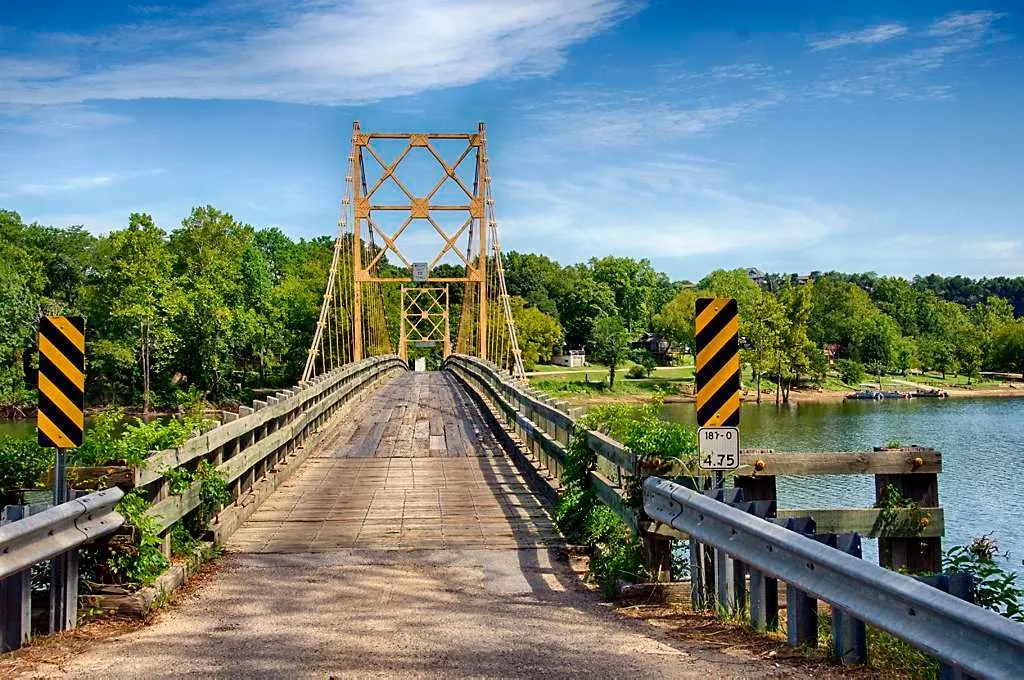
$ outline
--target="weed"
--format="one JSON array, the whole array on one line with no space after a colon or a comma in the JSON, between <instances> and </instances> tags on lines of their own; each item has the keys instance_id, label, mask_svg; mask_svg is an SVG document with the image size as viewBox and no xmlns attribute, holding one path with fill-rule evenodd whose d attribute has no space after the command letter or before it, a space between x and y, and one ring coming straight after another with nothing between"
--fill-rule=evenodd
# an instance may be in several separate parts
<instances>
[{"instance_id":1,"label":"weed","mask_svg":"<svg viewBox=\"0 0 1024 680\"><path fill-rule=\"evenodd\" d=\"M108 560L108 566L111 572L130 584L151 585L160 574L169 567L169 562L160 550L162 542L157 529L156 521L145 513L149 506L137 492L131 492L122 497L117 506L117 510L135 530L135 539L134 544L123 549L113 551Z\"/></svg>"}]
</instances>

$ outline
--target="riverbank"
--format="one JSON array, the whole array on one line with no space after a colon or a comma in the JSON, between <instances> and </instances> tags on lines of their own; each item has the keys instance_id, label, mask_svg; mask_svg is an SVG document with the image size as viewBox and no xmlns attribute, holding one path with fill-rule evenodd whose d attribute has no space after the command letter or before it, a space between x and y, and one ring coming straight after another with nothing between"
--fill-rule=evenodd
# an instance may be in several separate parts
<instances>
[{"instance_id":1,"label":"riverbank","mask_svg":"<svg viewBox=\"0 0 1024 680\"><path fill-rule=\"evenodd\" d=\"M572 406L592 406L614 404L647 404L658 400L665 404L678 403L692 403L696 399L690 394L669 394L665 395L633 392L625 393L556 393L552 395L568 402ZM1024 385L1018 386L1008 384L1003 386L972 389L960 388L943 388L950 399L973 398L1001 398L1024 397ZM828 403L841 402L854 390L792 389L789 395L789 403ZM740 397L743 402L756 403L756 393L751 390L744 390ZM762 392L761 404L775 404L775 392ZM918 399L931 399L926 396ZM912 391L907 385L906 391Z\"/></svg>"}]
</instances>

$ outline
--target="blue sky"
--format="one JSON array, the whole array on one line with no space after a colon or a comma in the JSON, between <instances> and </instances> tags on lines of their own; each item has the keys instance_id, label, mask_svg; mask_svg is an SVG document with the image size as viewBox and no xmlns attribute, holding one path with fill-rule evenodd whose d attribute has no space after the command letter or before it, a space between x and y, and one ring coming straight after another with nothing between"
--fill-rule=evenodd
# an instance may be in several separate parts
<instances>
[{"instance_id":1,"label":"blue sky","mask_svg":"<svg viewBox=\"0 0 1024 680\"><path fill-rule=\"evenodd\" d=\"M757 266L770 271L842 270L893 273L1024 274L1024 7L1015 2L708 2L661 0L212 0L156 4L70 1L4 2L0 8L0 206L55 225L81 224L98 233L124 225L130 211L150 212L164 228L174 228L194 205L210 203L257 227L275 225L294 237L334 233L353 119L366 130L470 131L486 120L497 211L504 248L540 252L567 263L607 254L646 257L676 278L695 278L716 267Z\"/></svg>"}]
</instances>

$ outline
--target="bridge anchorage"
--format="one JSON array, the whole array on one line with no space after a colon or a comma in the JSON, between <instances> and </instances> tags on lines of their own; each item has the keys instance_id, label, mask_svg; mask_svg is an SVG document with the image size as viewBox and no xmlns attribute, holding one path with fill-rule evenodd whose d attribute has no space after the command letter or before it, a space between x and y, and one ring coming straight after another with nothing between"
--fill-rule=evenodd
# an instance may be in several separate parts
<instances>
[{"instance_id":1,"label":"bridge anchorage","mask_svg":"<svg viewBox=\"0 0 1024 680\"><path fill-rule=\"evenodd\" d=\"M525 376L504 276L484 123L473 133L396 133L366 132L355 122L338 231L319 318L302 377L304 382L339 365L371 356L398 354L404 361L419 350L439 348L441 361L454 351L495 362L520 380ZM453 339L449 313L454 305L459 311Z\"/></svg>"}]
</instances>

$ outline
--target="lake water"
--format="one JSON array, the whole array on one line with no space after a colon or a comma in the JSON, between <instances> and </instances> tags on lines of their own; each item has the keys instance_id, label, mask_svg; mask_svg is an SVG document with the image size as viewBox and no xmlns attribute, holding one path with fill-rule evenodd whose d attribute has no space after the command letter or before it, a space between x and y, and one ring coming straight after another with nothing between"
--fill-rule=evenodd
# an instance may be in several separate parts
<instances>
[{"instance_id":1,"label":"lake water","mask_svg":"<svg viewBox=\"0 0 1024 680\"><path fill-rule=\"evenodd\" d=\"M742 446L753 448L771 448L777 451L868 451L896 439L903 445L931 446L943 453L943 471L939 476L939 501L944 510L946 533L942 547L968 543L972 538L987 533L993 534L1003 549L1009 551L1008 565L1024 575L1024 497L1024 398L967 398L942 400L924 399L791 404L786 406L743 404L740 423ZM874 484L872 474L810 477L781 477L778 481L779 507L871 507L874 502ZM663 417L690 424L696 423L693 403L664 405ZM876 541L865 541L865 558L876 560Z\"/></svg>"}]
</instances>

